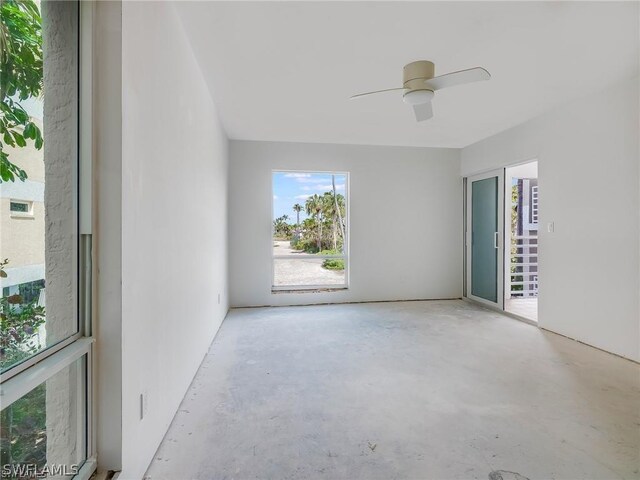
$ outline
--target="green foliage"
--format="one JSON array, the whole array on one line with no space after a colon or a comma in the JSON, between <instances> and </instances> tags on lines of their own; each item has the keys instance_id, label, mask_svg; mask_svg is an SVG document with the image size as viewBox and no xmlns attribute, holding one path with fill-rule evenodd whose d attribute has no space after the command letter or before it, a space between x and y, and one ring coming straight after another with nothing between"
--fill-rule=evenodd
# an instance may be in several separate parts
<instances>
[{"instance_id":1,"label":"green foliage","mask_svg":"<svg viewBox=\"0 0 640 480\"><path fill-rule=\"evenodd\" d=\"M292 206L293 211L296 213L296 226L299 226L300 222L300 213L303 209L302 205L301 205L297 203Z\"/></svg>"},{"instance_id":2,"label":"green foliage","mask_svg":"<svg viewBox=\"0 0 640 480\"><path fill-rule=\"evenodd\" d=\"M40 150L44 144L41 130L30 118L20 102L32 97L39 97L43 90L42 22L38 5L34 0L0 0L0 182L20 180L26 180L27 173L9 160L9 155L5 150L5 146L16 148L26 147L28 140L33 140L35 148Z\"/></svg>"},{"instance_id":3,"label":"green foliage","mask_svg":"<svg viewBox=\"0 0 640 480\"><path fill-rule=\"evenodd\" d=\"M5 367L16 363L32 355L38 351L37 334L38 329L45 321L45 309L36 303L37 296L34 288L42 287L34 282L20 287L20 294L0 298L0 367ZM5 268L9 261L5 259L0 265L0 277L6 278ZM26 301L24 296L30 297Z\"/></svg>"},{"instance_id":4,"label":"green foliage","mask_svg":"<svg viewBox=\"0 0 640 480\"><path fill-rule=\"evenodd\" d=\"M343 220L346 214L346 205L344 196L333 191L329 191L321 195L314 194L307 199L305 205L305 211L310 217L304 221L310 220L313 224L313 228L305 227L303 221L303 233L307 241L314 235L316 245L313 253L323 250L323 247L331 245L331 248L338 249L344 242L344 236L345 226Z\"/></svg>"},{"instance_id":5,"label":"green foliage","mask_svg":"<svg viewBox=\"0 0 640 480\"><path fill-rule=\"evenodd\" d=\"M0 298L0 363L2 367L8 366L20 361L36 353L40 348L37 342L37 330L45 321L45 309L34 302L22 304L22 297L18 295Z\"/></svg>"},{"instance_id":6,"label":"green foliage","mask_svg":"<svg viewBox=\"0 0 640 480\"><path fill-rule=\"evenodd\" d=\"M293 211L296 212L296 225L290 225L285 221L289 218L285 214L274 221L274 236L281 238L288 238L293 249L313 254L329 249L337 251L343 247L346 227L344 221L346 214L346 203L344 195L336 194L334 190L325 192L321 195L315 194L307 198L304 206L297 203L292 206ZM309 217L300 222L299 214L303 209Z\"/></svg>"},{"instance_id":7,"label":"green foliage","mask_svg":"<svg viewBox=\"0 0 640 480\"><path fill-rule=\"evenodd\" d=\"M310 218L306 218L298 228L292 230L290 244L293 249L303 251L307 253L316 253L319 251L316 243L316 239L315 235L318 227L316 221Z\"/></svg>"},{"instance_id":8,"label":"green foliage","mask_svg":"<svg viewBox=\"0 0 640 480\"><path fill-rule=\"evenodd\" d=\"M344 270L345 266L344 261L343 259L328 259L323 261L322 266L324 268L330 270Z\"/></svg>"},{"instance_id":9,"label":"green foliage","mask_svg":"<svg viewBox=\"0 0 640 480\"><path fill-rule=\"evenodd\" d=\"M41 18L38 5L34 0L0 0L0 182L26 180L27 173L11 161L5 147L24 148L30 139L39 151L43 146L42 131L30 118L20 101L41 96L43 88L43 66ZM0 464L32 463L42 468L46 462L46 385L42 384L8 407L4 408L0 415L1 436L0 453ZM45 320L44 308L24 299L20 294L0 299L0 363L3 367L19 361L34 353L39 347L36 342L37 329ZM6 259L0 263L0 277L7 278L5 268L8 263ZM32 285L26 296L35 297L36 285Z\"/></svg>"},{"instance_id":10,"label":"green foliage","mask_svg":"<svg viewBox=\"0 0 640 480\"><path fill-rule=\"evenodd\" d=\"M0 465L30 463L42 468L46 462L46 387L43 383L8 407L2 409L0 416L1 439L0 448ZM45 322L45 312L43 307L39 307L33 301L26 301L22 296L37 298L36 291L43 286L40 282L33 282L20 286L20 294L3 297L0 301L0 366L3 368L27 358L38 350L40 346L36 343L37 329ZM0 278L8 278L5 269L9 262L6 258L0 264Z\"/></svg>"},{"instance_id":11,"label":"green foliage","mask_svg":"<svg viewBox=\"0 0 640 480\"><path fill-rule=\"evenodd\" d=\"M284 216L279 217L273 222L274 232L274 237L279 238L290 239L293 231L293 227L287 223L288 219L289 219L287 215L282 215Z\"/></svg>"},{"instance_id":12,"label":"green foliage","mask_svg":"<svg viewBox=\"0 0 640 480\"><path fill-rule=\"evenodd\" d=\"M293 236L290 242L290 245L293 250L304 250L304 243L301 237L299 236Z\"/></svg>"},{"instance_id":13,"label":"green foliage","mask_svg":"<svg viewBox=\"0 0 640 480\"><path fill-rule=\"evenodd\" d=\"M344 270L345 266L343 259L327 259L322 262L322 267L329 270ZM324 250L319 253L325 255L339 255L343 253L339 250L335 249L328 250Z\"/></svg>"},{"instance_id":14,"label":"green foliage","mask_svg":"<svg viewBox=\"0 0 640 480\"><path fill-rule=\"evenodd\" d=\"M41 384L8 407L4 408L0 415L1 434L0 455L0 465L21 464L35 464L40 469L46 465L46 447L47 443L46 426L46 384Z\"/></svg>"},{"instance_id":15,"label":"green foliage","mask_svg":"<svg viewBox=\"0 0 640 480\"><path fill-rule=\"evenodd\" d=\"M323 250L319 253L322 255L341 255L342 253L342 251L338 249L325 249L327 250Z\"/></svg>"},{"instance_id":16,"label":"green foliage","mask_svg":"<svg viewBox=\"0 0 640 480\"><path fill-rule=\"evenodd\" d=\"M315 239L306 239L302 238L295 243L295 247L292 243L292 247L297 250L301 250L307 253L313 254L318 253L318 248Z\"/></svg>"}]
</instances>

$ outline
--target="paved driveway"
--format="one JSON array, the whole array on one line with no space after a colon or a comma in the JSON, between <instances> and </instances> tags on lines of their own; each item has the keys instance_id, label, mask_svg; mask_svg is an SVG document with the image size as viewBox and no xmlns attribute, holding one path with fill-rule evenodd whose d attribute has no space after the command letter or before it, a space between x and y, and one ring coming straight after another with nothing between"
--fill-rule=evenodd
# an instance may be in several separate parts
<instances>
[{"instance_id":1,"label":"paved driveway","mask_svg":"<svg viewBox=\"0 0 640 480\"><path fill-rule=\"evenodd\" d=\"M323 260L301 251L297 251L292 249L289 241L285 241L275 240L273 250L275 256L282 255L295 255L300 258L292 259L280 259L276 258L274 262L274 286L327 285L343 285L345 282L345 275L344 271L340 271L328 270L322 267Z\"/></svg>"}]
</instances>

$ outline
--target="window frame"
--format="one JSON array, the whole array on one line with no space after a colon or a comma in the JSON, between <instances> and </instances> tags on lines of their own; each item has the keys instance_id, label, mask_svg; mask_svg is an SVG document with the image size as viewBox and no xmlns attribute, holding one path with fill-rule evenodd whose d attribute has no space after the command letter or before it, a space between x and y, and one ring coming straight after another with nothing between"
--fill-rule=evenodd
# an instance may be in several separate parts
<instances>
[{"instance_id":1,"label":"window frame","mask_svg":"<svg viewBox=\"0 0 640 480\"><path fill-rule=\"evenodd\" d=\"M93 121L92 100L93 27L94 3L75 0L77 4L78 33L76 38L77 58L77 95L75 160L73 168L74 179L73 201L75 208L75 217L73 251L73 270L75 274L72 280L75 293L74 316L78 332L0 373L0 395L3 410L38 386L78 360L84 357L84 375L79 379L78 391L84 400L78 403L78 417L82 419L78 424L77 441L84 441L85 458L74 480L86 480L95 472L97 465L95 427L95 360L92 309L92 213L93 209L92 196L92 125ZM33 217L33 202L30 203L30 215L10 211L11 216Z\"/></svg>"},{"instance_id":2,"label":"window frame","mask_svg":"<svg viewBox=\"0 0 640 480\"><path fill-rule=\"evenodd\" d=\"M330 170L308 170L286 169L273 169L271 172L271 201L270 237L271 265L271 294L287 293L291 292L300 293L321 293L342 291L350 289L350 199L349 195L350 189L350 172L346 171ZM274 226L274 196L276 192L274 190L274 174L288 174L286 173L333 175L341 175L345 177L345 188L344 192L345 202L345 226L344 253L341 255L331 255L309 254L304 258L317 258L325 260L330 259L343 259L345 266L345 282L341 284L295 285L275 285L275 263L277 259L284 260L288 259L297 260L302 260L298 255L275 255L273 250Z\"/></svg>"},{"instance_id":3,"label":"window frame","mask_svg":"<svg viewBox=\"0 0 640 480\"><path fill-rule=\"evenodd\" d=\"M34 217L33 206L34 201L28 200L21 200L10 198L9 201L9 209L10 217L19 217L17 218L26 217ZM26 211L13 210L12 207L13 204L22 204L28 206Z\"/></svg>"}]
</instances>

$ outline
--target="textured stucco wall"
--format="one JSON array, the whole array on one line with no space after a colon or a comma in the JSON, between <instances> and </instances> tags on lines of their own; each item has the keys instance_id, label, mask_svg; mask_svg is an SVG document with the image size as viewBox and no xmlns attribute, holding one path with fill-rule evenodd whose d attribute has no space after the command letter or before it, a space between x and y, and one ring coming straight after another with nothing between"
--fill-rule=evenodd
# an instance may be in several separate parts
<instances>
[{"instance_id":1,"label":"textured stucco wall","mask_svg":"<svg viewBox=\"0 0 640 480\"><path fill-rule=\"evenodd\" d=\"M67 337L76 330L75 304L76 252L76 209L75 192L77 152L77 65L78 5L73 2L42 2L44 70L44 116L45 195L45 201L46 317L47 343L51 345ZM47 424L47 463L68 464L77 462L83 442L77 442L78 402L78 369L71 367L60 372L46 382Z\"/></svg>"},{"instance_id":2,"label":"textured stucco wall","mask_svg":"<svg viewBox=\"0 0 640 480\"><path fill-rule=\"evenodd\" d=\"M71 2L42 2L44 32L44 115L46 120L44 128L45 182L45 242L48 339L52 342L68 336L70 329L75 329L75 304L76 250L77 241L75 192L77 152L77 51L77 5Z\"/></svg>"}]
</instances>

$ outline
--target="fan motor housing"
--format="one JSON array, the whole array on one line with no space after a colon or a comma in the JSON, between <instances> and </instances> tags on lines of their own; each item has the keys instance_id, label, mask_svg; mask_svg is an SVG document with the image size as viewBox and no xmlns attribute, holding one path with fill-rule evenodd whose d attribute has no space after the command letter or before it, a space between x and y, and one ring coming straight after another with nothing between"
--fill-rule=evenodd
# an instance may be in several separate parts
<instances>
[{"instance_id":1,"label":"fan motor housing","mask_svg":"<svg viewBox=\"0 0 640 480\"><path fill-rule=\"evenodd\" d=\"M433 78L435 73L435 67L433 62L427 61L417 61L405 65L403 69L403 86L410 89L414 85L423 85L424 80Z\"/></svg>"}]
</instances>

